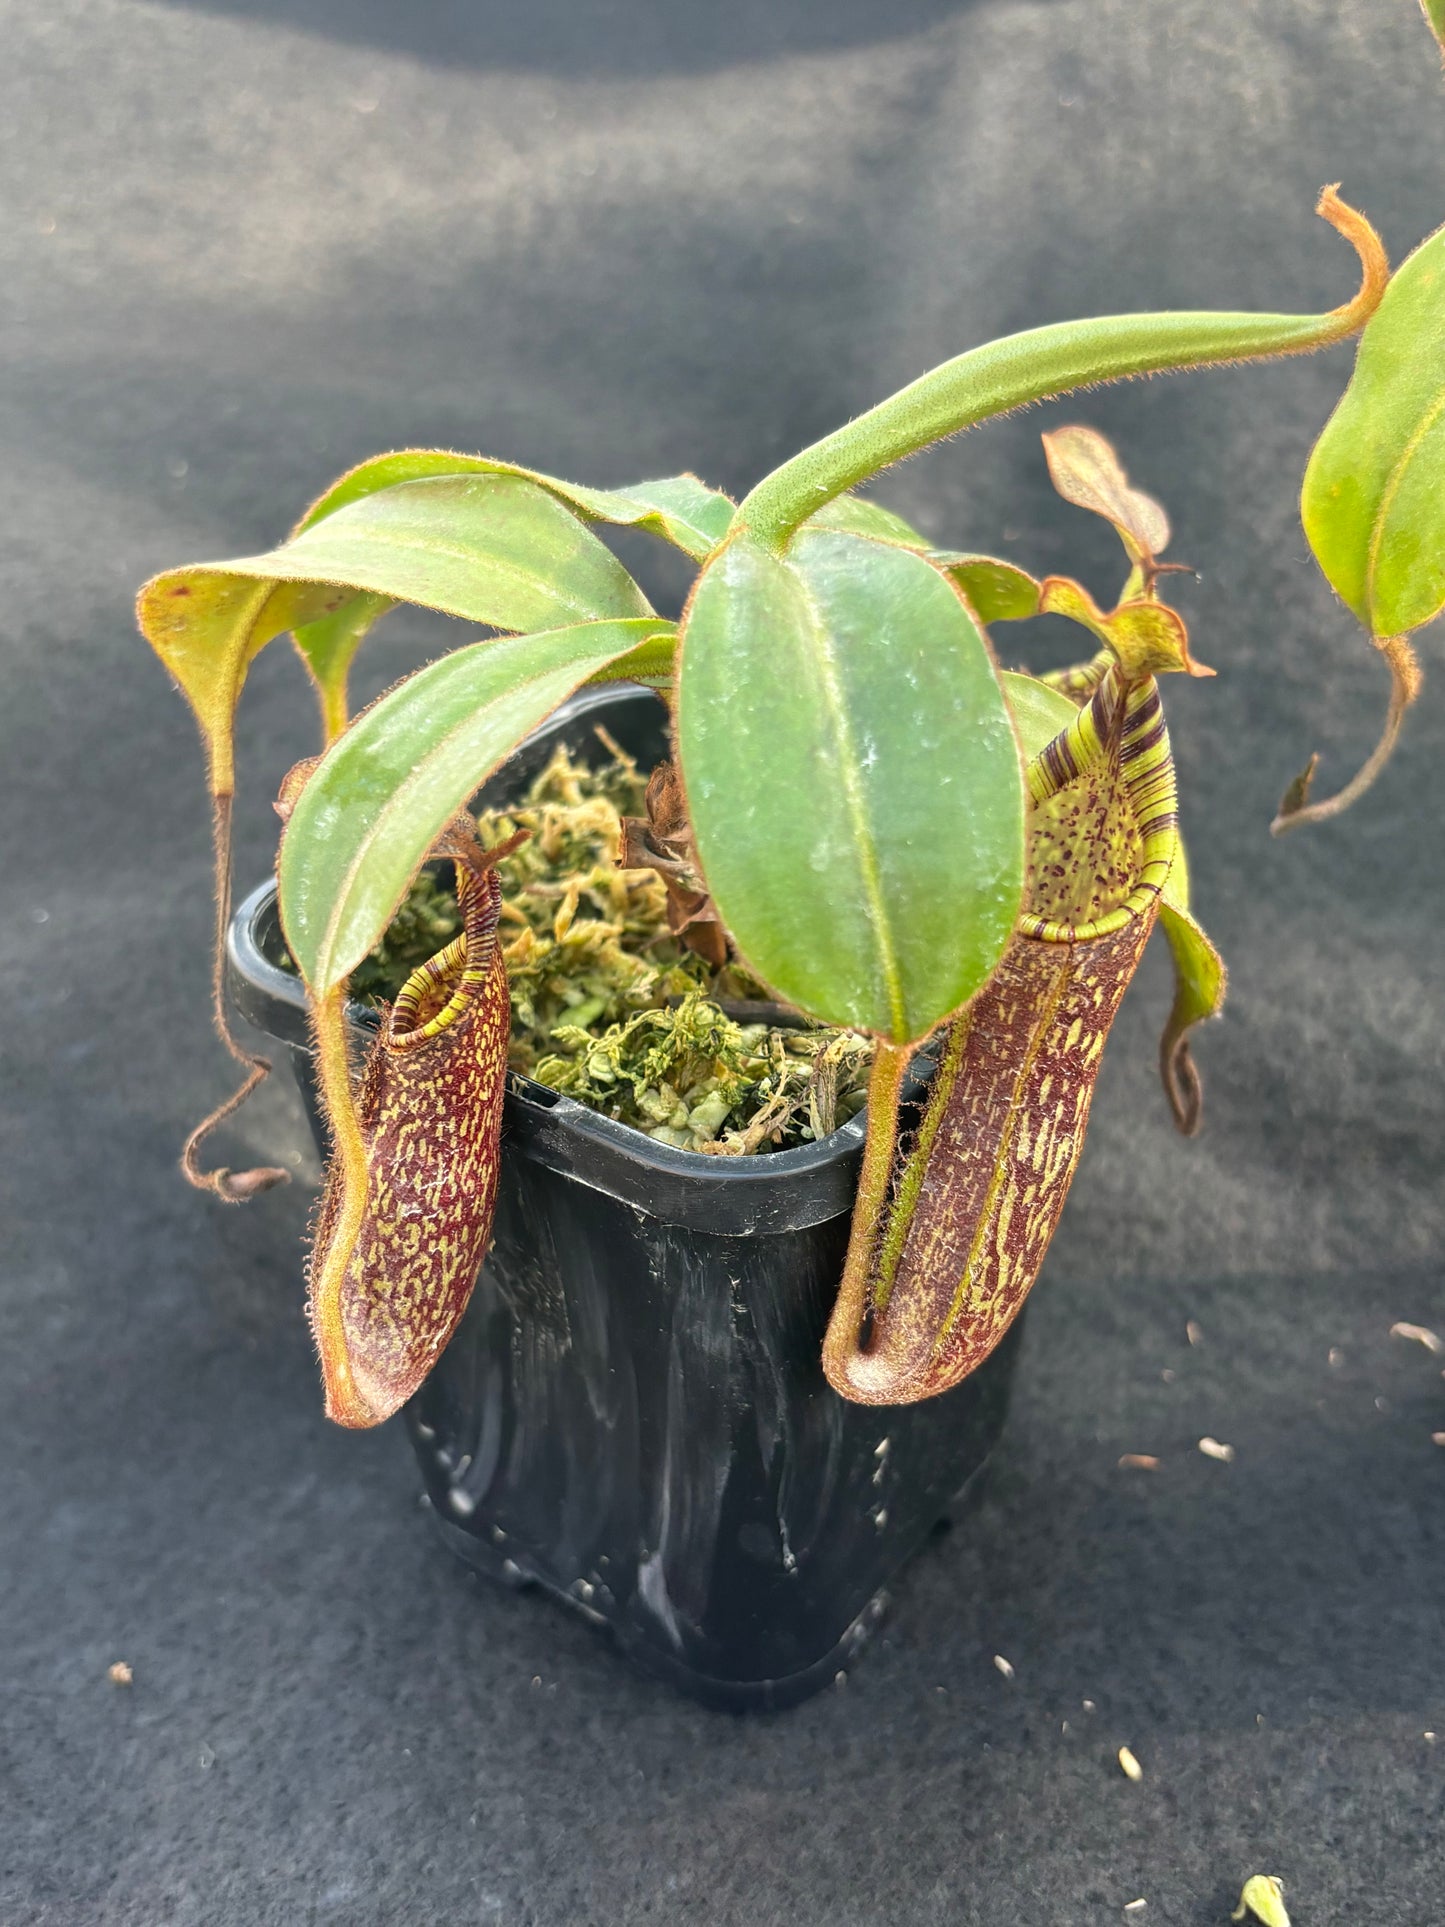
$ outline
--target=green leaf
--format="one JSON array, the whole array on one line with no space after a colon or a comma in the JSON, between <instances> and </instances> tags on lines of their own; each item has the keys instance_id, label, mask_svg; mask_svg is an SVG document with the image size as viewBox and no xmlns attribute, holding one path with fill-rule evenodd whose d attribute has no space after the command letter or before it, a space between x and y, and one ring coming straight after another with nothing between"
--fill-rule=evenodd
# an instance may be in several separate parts
<instances>
[{"instance_id":1,"label":"green leaf","mask_svg":"<svg viewBox=\"0 0 1445 1927\"><path fill-rule=\"evenodd\" d=\"M707 486L690 474L635 483L618 492L573 490L573 499L580 512L614 524L642 526L672 542L696 560L703 560L727 533L736 506L730 497ZM632 505L640 505L648 513L634 514Z\"/></svg>"},{"instance_id":2,"label":"green leaf","mask_svg":"<svg viewBox=\"0 0 1445 1927\"><path fill-rule=\"evenodd\" d=\"M1167 1062L1175 1046L1196 1023L1217 1015L1223 1004L1228 976L1222 958L1190 911L1172 900L1167 890L1161 898L1160 919L1173 955L1176 974L1176 994L1162 1051Z\"/></svg>"},{"instance_id":3,"label":"green leaf","mask_svg":"<svg viewBox=\"0 0 1445 1927\"><path fill-rule=\"evenodd\" d=\"M259 556L171 571L154 579L140 592L139 615L143 631L192 704L210 750L213 787L221 794L232 788L231 721L247 669L258 650L274 635L334 619L343 634L355 618L346 610L352 594L409 601L504 630L528 631L583 621L648 615L648 604L632 578L571 510L533 482L506 473L479 473L410 481L358 496L307 526L280 548Z\"/></svg>"},{"instance_id":4,"label":"green leaf","mask_svg":"<svg viewBox=\"0 0 1445 1927\"><path fill-rule=\"evenodd\" d=\"M340 607L313 622L297 624L292 636L319 693L327 744L336 739L347 722L347 685L351 663L362 640L380 617L396 605L392 598L370 592L346 597Z\"/></svg>"},{"instance_id":5,"label":"green leaf","mask_svg":"<svg viewBox=\"0 0 1445 1927\"><path fill-rule=\"evenodd\" d=\"M782 558L735 536L703 570L685 619L679 686L679 746L699 858L720 912L750 965L782 995L829 1023L874 1031L902 1044L922 1036L984 983L1012 934L1023 886L1023 789L1019 750L985 640L946 575L906 548L850 534L803 529Z\"/></svg>"},{"instance_id":6,"label":"green leaf","mask_svg":"<svg viewBox=\"0 0 1445 1927\"><path fill-rule=\"evenodd\" d=\"M279 870L281 915L288 942L314 997L320 999L339 984L378 941L436 838L492 771L572 690L615 658L622 657L672 625L651 617L580 624L537 634L498 638L462 648L416 673L362 713L316 767L294 803L284 836Z\"/></svg>"},{"instance_id":7,"label":"green leaf","mask_svg":"<svg viewBox=\"0 0 1445 1927\"><path fill-rule=\"evenodd\" d=\"M1176 839L1175 855L1161 894L1159 920L1172 954L1175 977L1175 995L1160 1047L1160 1073L1177 1127L1186 1137L1197 1133L1202 1117L1202 1086L1192 1058L1189 1035L1195 1025L1220 1013L1227 990L1227 970L1221 957L1189 908L1189 865L1182 840Z\"/></svg>"},{"instance_id":8,"label":"green leaf","mask_svg":"<svg viewBox=\"0 0 1445 1927\"><path fill-rule=\"evenodd\" d=\"M1407 635L1433 618L1445 603L1445 228L1422 243L1392 277L1378 309L1363 332L1352 381L1315 446L1305 474L1301 506L1304 528L1317 560L1334 590L1376 638Z\"/></svg>"},{"instance_id":9,"label":"green leaf","mask_svg":"<svg viewBox=\"0 0 1445 1927\"><path fill-rule=\"evenodd\" d=\"M231 572L359 588L510 630L534 629L564 616L582 620L649 614L640 590L613 556L567 507L534 483L511 475L442 476L403 484L363 497L314 523L269 555L223 565Z\"/></svg>"},{"instance_id":10,"label":"green leaf","mask_svg":"<svg viewBox=\"0 0 1445 1927\"><path fill-rule=\"evenodd\" d=\"M921 550L928 550L927 540L901 517L871 500L852 494L845 494L830 501L809 519L808 526L873 537Z\"/></svg>"},{"instance_id":11,"label":"green leaf","mask_svg":"<svg viewBox=\"0 0 1445 1927\"><path fill-rule=\"evenodd\" d=\"M513 465L437 451L404 451L375 458L343 477L308 512L300 526L303 531L348 504L402 482L452 475L504 474L535 482L587 520L644 528L678 546L697 561L705 557L727 531L734 509L732 500L689 474L640 482L620 492L584 488ZM294 639L319 689L328 742L335 739L346 722L346 681L357 646L379 618L395 605L390 599L362 594L317 623L295 630ZM656 685L669 679L671 671L659 669L657 650L645 662L627 673L627 678Z\"/></svg>"},{"instance_id":12,"label":"green leaf","mask_svg":"<svg viewBox=\"0 0 1445 1927\"><path fill-rule=\"evenodd\" d=\"M1421 8L1428 25L1442 49L1445 49L1445 0L1421 0Z\"/></svg>"},{"instance_id":13,"label":"green leaf","mask_svg":"<svg viewBox=\"0 0 1445 1927\"><path fill-rule=\"evenodd\" d=\"M1000 680L1025 760L1030 762L1059 734L1078 719L1078 708L1068 697L1049 685L1031 676L1015 672L1001 672Z\"/></svg>"},{"instance_id":14,"label":"green leaf","mask_svg":"<svg viewBox=\"0 0 1445 1927\"><path fill-rule=\"evenodd\" d=\"M588 488L490 458L429 450L404 450L376 456L344 475L307 511L297 533L366 496L408 481L475 475L502 475L529 481L561 501L586 520L643 528L673 543L701 561L725 534L735 508L730 498L689 474L646 481L615 491Z\"/></svg>"},{"instance_id":15,"label":"green leaf","mask_svg":"<svg viewBox=\"0 0 1445 1927\"><path fill-rule=\"evenodd\" d=\"M986 624L996 621L1024 620L1040 613L1040 583L1021 569L1004 560L981 555L948 551L932 551L930 559L945 570L959 586L979 620Z\"/></svg>"},{"instance_id":16,"label":"green leaf","mask_svg":"<svg viewBox=\"0 0 1445 1927\"><path fill-rule=\"evenodd\" d=\"M670 625L666 632L651 635L637 647L617 659L588 679L592 683L631 681L663 691L672 688L676 670L676 636Z\"/></svg>"},{"instance_id":17,"label":"green leaf","mask_svg":"<svg viewBox=\"0 0 1445 1927\"><path fill-rule=\"evenodd\" d=\"M927 539L899 516L868 499L851 493L833 498L811 517L805 526L874 537L925 552L958 583L977 618L985 624L997 620L1021 620L1039 613L1039 583L1025 572L1007 561L971 553L930 549Z\"/></svg>"}]
</instances>

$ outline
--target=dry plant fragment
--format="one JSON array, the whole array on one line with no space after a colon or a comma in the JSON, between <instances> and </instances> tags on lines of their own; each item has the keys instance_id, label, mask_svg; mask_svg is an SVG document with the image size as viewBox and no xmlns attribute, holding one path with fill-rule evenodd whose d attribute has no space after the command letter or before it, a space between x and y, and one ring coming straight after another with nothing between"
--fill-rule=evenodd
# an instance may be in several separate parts
<instances>
[{"instance_id":1,"label":"dry plant fragment","mask_svg":"<svg viewBox=\"0 0 1445 1927\"><path fill-rule=\"evenodd\" d=\"M1119 1469L1136 1469L1153 1470L1159 1468L1160 1460L1154 1455L1134 1453L1127 1453L1120 1456L1117 1463Z\"/></svg>"},{"instance_id":2,"label":"dry plant fragment","mask_svg":"<svg viewBox=\"0 0 1445 1927\"><path fill-rule=\"evenodd\" d=\"M992 1659L995 1667L1006 1680L1013 1680L1015 1676L1015 1670L1012 1664L1002 1655L995 1654Z\"/></svg>"},{"instance_id":3,"label":"dry plant fragment","mask_svg":"<svg viewBox=\"0 0 1445 1927\"><path fill-rule=\"evenodd\" d=\"M1204 1455L1218 1461L1226 1463L1231 1463L1236 1455L1233 1445L1221 1443L1208 1435L1199 1440L1198 1449Z\"/></svg>"},{"instance_id":4,"label":"dry plant fragment","mask_svg":"<svg viewBox=\"0 0 1445 1927\"><path fill-rule=\"evenodd\" d=\"M132 1669L126 1661L116 1661L108 1668L107 1677L112 1684L119 1686L130 1686L133 1682L133 1674Z\"/></svg>"},{"instance_id":5,"label":"dry plant fragment","mask_svg":"<svg viewBox=\"0 0 1445 1927\"><path fill-rule=\"evenodd\" d=\"M1390 1336L1403 1338L1417 1342L1430 1352L1436 1354L1445 1352L1445 1342L1434 1331L1419 1325L1403 1322L1398 1322L1390 1327Z\"/></svg>"},{"instance_id":6,"label":"dry plant fragment","mask_svg":"<svg viewBox=\"0 0 1445 1927\"><path fill-rule=\"evenodd\" d=\"M1187 564L1160 564L1156 558L1167 547L1171 533L1167 513L1155 499L1132 487L1113 447L1101 433L1076 424L1043 434L1042 439L1052 484L1063 499L1103 517L1113 525L1130 559L1131 571L1121 602L1139 595L1153 601L1155 581L1162 573L1191 573ZM1186 642L1183 666L1189 667Z\"/></svg>"},{"instance_id":7,"label":"dry plant fragment","mask_svg":"<svg viewBox=\"0 0 1445 1927\"><path fill-rule=\"evenodd\" d=\"M669 928L681 941L715 968L721 968L728 959L728 938L700 871L687 806L675 766L668 761L654 767L645 789L646 818L623 819L623 845L619 861L626 868L653 868L667 888Z\"/></svg>"},{"instance_id":8,"label":"dry plant fragment","mask_svg":"<svg viewBox=\"0 0 1445 1927\"><path fill-rule=\"evenodd\" d=\"M1249 1914L1264 1927L1290 1927L1290 1920L1284 1905L1282 1883L1277 1876L1256 1875L1247 1880L1242 1891L1239 1905L1230 1916L1232 1921L1243 1922Z\"/></svg>"},{"instance_id":9,"label":"dry plant fragment","mask_svg":"<svg viewBox=\"0 0 1445 1927\"><path fill-rule=\"evenodd\" d=\"M1119 1765L1127 1778L1132 1782L1137 1783L1144 1777L1143 1770L1129 1746L1121 1746L1118 1752Z\"/></svg>"}]
</instances>

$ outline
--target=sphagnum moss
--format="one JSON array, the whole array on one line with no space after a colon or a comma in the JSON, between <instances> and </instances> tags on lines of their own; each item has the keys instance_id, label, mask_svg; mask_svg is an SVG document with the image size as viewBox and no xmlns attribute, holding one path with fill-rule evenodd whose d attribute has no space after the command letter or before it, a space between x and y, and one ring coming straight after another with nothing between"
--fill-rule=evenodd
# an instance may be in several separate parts
<instances>
[{"instance_id":1,"label":"sphagnum moss","mask_svg":"<svg viewBox=\"0 0 1445 1927\"><path fill-rule=\"evenodd\" d=\"M759 1153L826 1137L864 1104L873 1044L856 1033L752 1014L763 988L736 963L717 970L680 944L667 927L667 891L655 870L618 868L623 818L641 812L646 780L632 760L604 735L609 761L592 770L559 748L515 809L482 813L477 828L484 847L503 843L521 828L532 834L498 866L503 890L502 928L512 1010L509 1067L673 1147L725 1155ZM413 970L447 944L461 927L455 895L439 877L421 875L382 940L351 976L352 995L371 1003L392 1000Z\"/></svg>"}]
</instances>

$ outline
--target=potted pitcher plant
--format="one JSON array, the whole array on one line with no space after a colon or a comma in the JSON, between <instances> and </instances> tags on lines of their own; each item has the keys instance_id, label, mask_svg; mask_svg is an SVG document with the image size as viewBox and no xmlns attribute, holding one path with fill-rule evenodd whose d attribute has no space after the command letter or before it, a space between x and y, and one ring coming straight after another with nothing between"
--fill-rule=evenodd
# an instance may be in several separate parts
<instances>
[{"instance_id":1,"label":"potted pitcher plant","mask_svg":"<svg viewBox=\"0 0 1445 1927\"><path fill-rule=\"evenodd\" d=\"M203 1141L270 1068L232 1033L228 999L287 1048L314 1103L328 1162L306 1277L328 1415L364 1427L406 1406L434 1506L453 1545L502 1579L539 1582L615 1632L640 1661L718 1704L782 1703L831 1678L876 1618L881 1588L979 1469L1000 1428L1018 1318L1055 1230L1079 1156L1106 1034L1157 922L1177 973L1160 1059L1175 1124L1194 1132L1201 1104L1188 1033L1221 1006L1226 973L1190 907L1161 680L1205 675L1167 591L1169 521L1087 426L1043 436L1054 487L1115 526L1125 554L1117 595L929 539L858 491L895 462L987 419L1109 380L1301 354L1359 335L1356 372L1305 474L1303 523L1317 559L1384 659L1394 692L1380 749L1338 796L1312 800L1312 765L1288 787L1276 829L1328 816L1360 792L1385 759L1419 680L1408 637L1445 602L1443 232L1428 238L1393 276L1374 229L1330 187L1317 210L1359 255L1359 290L1330 313L1149 312L1051 324L965 351L781 465L737 503L689 475L603 491L488 458L421 450L380 455L339 479L269 554L167 571L141 591L140 626L197 714L207 754L216 850L215 1022L246 1077L185 1146L186 1176L229 1202L251 1197L285 1174L206 1167ZM231 913L232 722L248 667L267 642L289 633L317 688L326 742L283 786L278 879ZM347 671L367 631L398 602L444 611L492 632L428 665L349 718ZM659 617L602 538L628 526L679 548L697 571L679 621ZM998 668L1008 624L1047 612L1084 631L1080 667L1039 677Z\"/></svg>"}]
</instances>

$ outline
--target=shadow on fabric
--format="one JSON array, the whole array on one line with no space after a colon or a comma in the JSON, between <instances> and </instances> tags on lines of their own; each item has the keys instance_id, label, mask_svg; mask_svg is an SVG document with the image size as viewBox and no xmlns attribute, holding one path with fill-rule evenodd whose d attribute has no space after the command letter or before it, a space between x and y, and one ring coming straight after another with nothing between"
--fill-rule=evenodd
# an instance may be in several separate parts
<instances>
[{"instance_id":1,"label":"shadow on fabric","mask_svg":"<svg viewBox=\"0 0 1445 1927\"><path fill-rule=\"evenodd\" d=\"M167 0L167 4L214 14L282 23L332 41L383 48L447 66L625 77L695 73L793 54L827 52L905 38L976 7L980 0L895 0L884 8L874 0L798 0L781 8L775 0L736 0L727 8L684 8L672 0L606 0L584 9L573 0L531 0L523 7L510 0L431 0L401 9L391 0L200 0Z\"/></svg>"}]
</instances>

